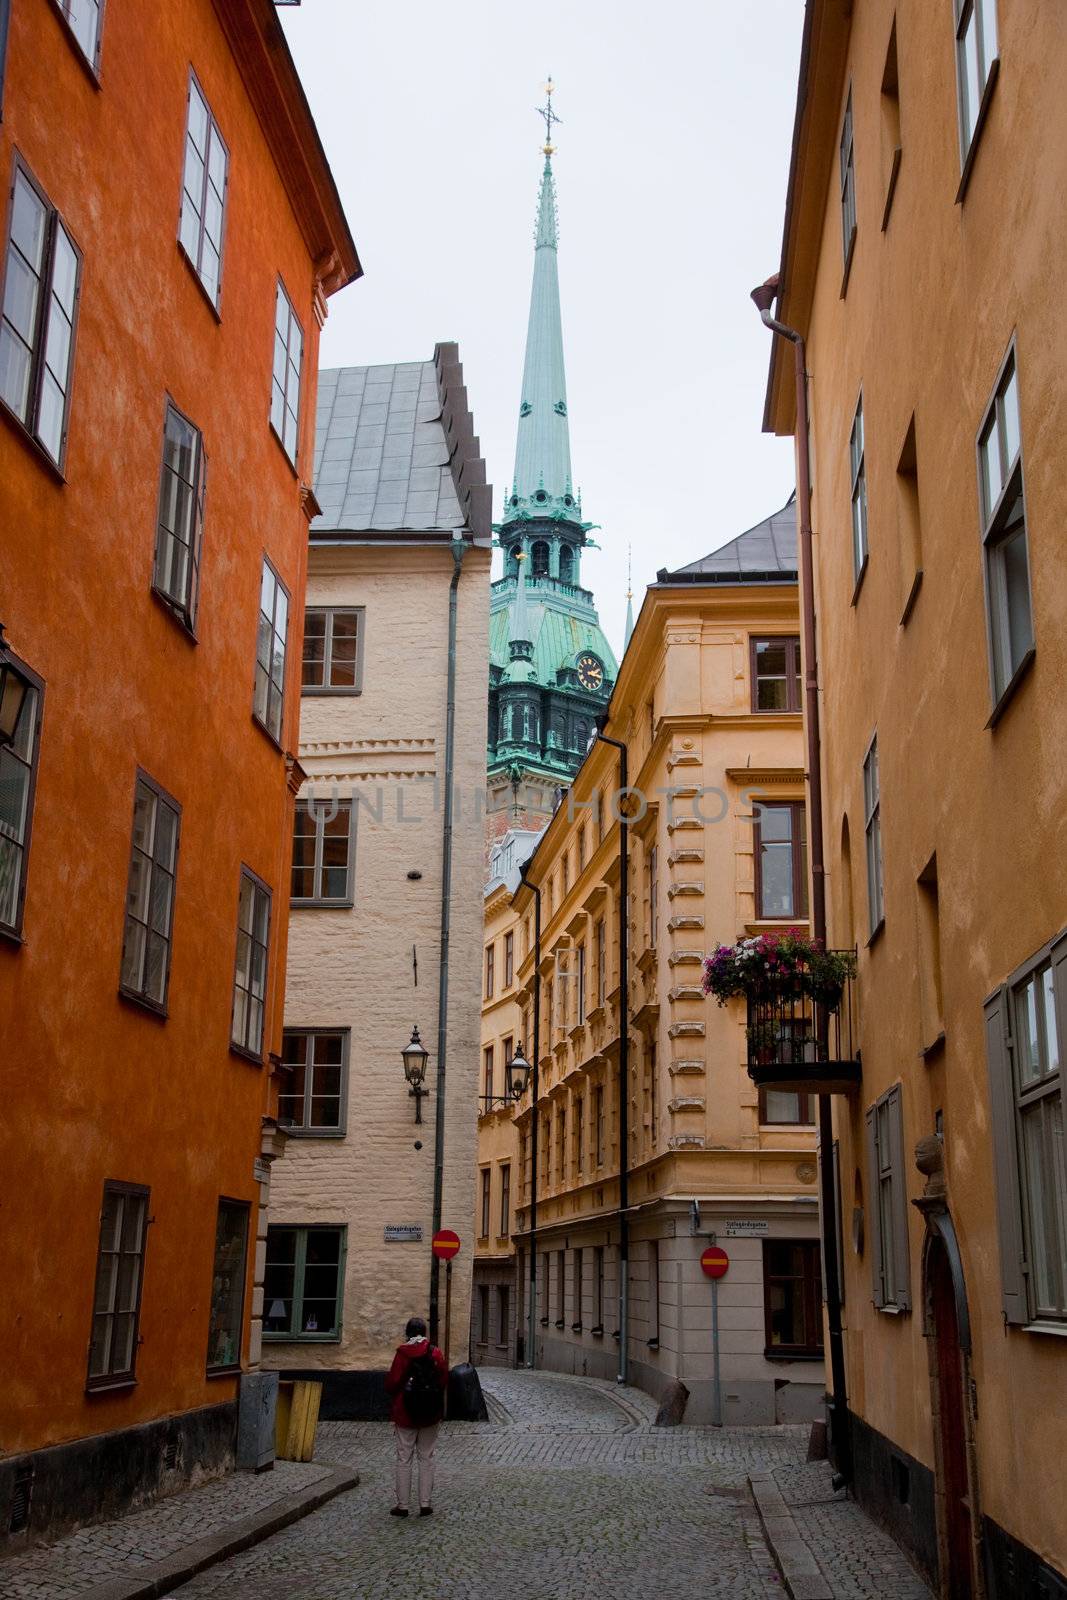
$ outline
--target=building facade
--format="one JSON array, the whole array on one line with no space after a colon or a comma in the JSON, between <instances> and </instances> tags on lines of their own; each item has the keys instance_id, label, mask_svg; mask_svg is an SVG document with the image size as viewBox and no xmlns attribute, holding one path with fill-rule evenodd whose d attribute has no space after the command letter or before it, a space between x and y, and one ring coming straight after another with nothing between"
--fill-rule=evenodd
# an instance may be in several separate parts
<instances>
[{"instance_id":1,"label":"building facade","mask_svg":"<svg viewBox=\"0 0 1067 1600\"><path fill-rule=\"evenodd\" d=\"M513 825L542 827L552 810L557 789L567 784L580 764L597 717L607 704L617 671L614 655L600 627L593 594L581 585L581 560L592 524L583 520L581 498L572 477L558 270L558 243L550 82L546 115L549 131L538 203L533 280L517 434L515 469L496 534L503 552L503 575L493 583L491 596L488 756L488 795L492 837Z\"/></svg>"},{"instance_id":2,"label":"building facade","mask_svg":"<svg viewBox=\"0 0 1067 1600\"><path fill-rule=\"evenodd\" d=\"M451 1359L466 1359L469 1322L479 1021L490 502L456 346L444 344L430 361L321 372L316 485L321 514L312 521L299 757L306 778L298 799L292 859L292 907L280 1118L290 1134L286 1168L277 1170L267 1234L264 1339L269 1363L323 1379L327 1415L364 1415L382 1404L381 1378L410 1315L429 1315L439 1344L446 1342L444 1285L432 1271L430 1245L436 1226L455 1228L464 1243L452 1273ZM429 1055L424 1097L410 1097L401 1055L416 1025Z\"/></svg>"},{"instance_id":3,"label":"building facade","mask_svg":"<svg viewBox=\"0 0 1067 1600\"><path fill-rule=\"evenodd\" d=\"M860 1091L835 1102L845 1216L845 1338L856 1491L949 1596L1067 1594L1067 1504L1054 1466L1067 1421L1067 1179L1062 1150L1062 1074L1067 1055L1067 888L1061 868L1067 845L1063 523L1067 500L1061 443L1067 399L1055 262L1065 241L1067 35L1060 15L1034 0L985 0L985 4L818 0L809 3L776 316L805 337L809 404L830 939L859 946ZM784 434L795 430L793 354L786 340L774 342L766 425Z\"/></svg>"},{"instance_id":4,"label":"building facade","mask_svg":"<svg viewBox=\"0 0 1067 1600\"><path fill-rule=\"evenodd\" d=\"M15 5L7 18L0 151L5 197L0 332L0 601L12 666L25 693L12 737L0 735L0 1045L8 1111L0 1138L5 1248L22 1262L0 1312L9 1370L0 1431L0 1528L28 1540L232 1464L239 1377L260 1358L260 1222L274 1142L272 1062L281 1047L294 748L318 341L327 296L359 274L354 246L273 7L264 0L174 0L165 25L124 0L101 6Z\"/></svg>"},{"instance_id":5,"label":"building facade","mask_svg":"<svg viewBox=\"0 0 1067 1600\"><path fill-rule=\"evenodd\" d=\"M606 1378L623 1375L684 1410L686 1421L767 1422L814 1417L823 1393L815 1142L810 1096L758 1094L746 1075L746 1013L740 1001L718 1009L700 988L704 955L716 942L804 924L803 754L798 680L795 527L792 505L689 568L661 574L646 596L612 696L605 733L626 745L630 802L620 799L620 751L602 740L595 743L538 844L513 897L520 1034L538 1070L512 1121L521 1332L528 1328L530 1252L535 1251L534 1364ZM716 1389L712 1294L699 1258L717 1240L731 1261L718 1290L719 1383ZM483 1119L481 1166L490 1167L499 1133ZM621 968L622 916L628 919L626 971ZM483 1048L499 1027L483 1014Z\"/></svg>"}]
</instances>

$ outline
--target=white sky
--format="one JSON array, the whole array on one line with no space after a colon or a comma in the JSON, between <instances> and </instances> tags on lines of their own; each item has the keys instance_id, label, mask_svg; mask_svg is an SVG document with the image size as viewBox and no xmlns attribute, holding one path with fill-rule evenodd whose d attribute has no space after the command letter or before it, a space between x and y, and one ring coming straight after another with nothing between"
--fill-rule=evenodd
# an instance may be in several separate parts
<instances>
[{"instance_id":1,"label":"white sky","mask_svg":"<svg viewBox=\"0 0 1067 1600\"><path fill-rule=\"evenodd\" d=\"M583 582L594 590L605 632L619 649L625 610L627 546L632 544L635 609L658 568L695 560L782 505L793 485L792 444L760 434L770 339L747 295L778 266L803 10L798 0L418 0L307 0L280 12L345 204L366 276L332 300L320 357L329 366L430 358L435 342L457 339L498 516L512 468L533 255L533 230L544 126L535 113L549 71L556 82L560 269L573 464L586 517L602 526L590 536L603 546L583 559Z\"/></svg>"}]
</instances>

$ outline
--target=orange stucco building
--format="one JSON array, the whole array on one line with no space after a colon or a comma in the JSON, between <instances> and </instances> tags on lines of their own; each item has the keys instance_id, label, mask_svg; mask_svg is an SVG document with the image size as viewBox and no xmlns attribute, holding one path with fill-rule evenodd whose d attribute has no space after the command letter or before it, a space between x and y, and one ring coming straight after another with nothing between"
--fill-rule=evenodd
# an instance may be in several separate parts
<instances>
[{"instance_id":1,"label":"orange stucco building","mask_svg":"<svg viewBox=\"0 0 1067 1600\"><path fill-rule=\"evenodd\" d=\"M822 739L829 941L858 948L861 1086L835 1099L844 1228L844 1336L856 1491L949 1597L1067 1593L1067 1503L1058 1466L1067 1420L1067 1174L1063 1153L1063 1072L1067 1057L1067 756L1064 517L1065 342L1057 267L1067 247L1067 33L1060 8L1026 0L809 0L776 316L805 339ZM779 433L797 432L793 345L775 338L765 423Z\"/></svg>"},{"instance_id":2,"label":"orange stucco building","mask_svg":"<svg viewBox=\"0 0 1067 1600\"><path fill-rule=\"evenodd\" d=\"M2 83L3 288L0 327L0 616L26 697L13 740L0 744L0 1061L6 1110L0 1130L0 1233L13 1273L0 1312L7 1373L0 1409L0 1529L33 1536L232 1461L239 1374L259 1359L262 1211L272 1149L272 1059L281 1041L301 647L319 332L328 296L360 274L355 248L273 5L264 0L168 0L166 7L23 0L11 7Z\"/></svg>"}]
</instances>

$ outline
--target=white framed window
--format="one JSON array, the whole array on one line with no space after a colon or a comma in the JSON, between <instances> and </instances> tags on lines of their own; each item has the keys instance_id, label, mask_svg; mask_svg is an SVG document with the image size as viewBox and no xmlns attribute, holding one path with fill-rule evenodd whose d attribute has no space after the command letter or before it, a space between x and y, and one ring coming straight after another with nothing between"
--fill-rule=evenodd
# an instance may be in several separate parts
<instances>
[{"instance_id":1,"label":"white framed window","mask_svg":"<svg viewBox=\"0 0 1067 1600\"><path fill-rule=\"evenodd\" d=\"M881 1309L909 1310L911 1305L906 1178L901 1084L896 1084L866 1111L868 1169L866 1210L872 1268L874 1305Z\"/></svg>"},{"instance_id":2,"label":"white framed window","mask_svg":"<svg viewBox=\"0 0 1067 1600\"><path fill-rule=\"evenodd\" d=\"M876 736L872 740L864 762L863 776L869 915L869 930L872 935L884 922L884 885L880 817L880 782L877 740Z\"/></svg>"},{"instance_id":3,"label":"white framed window","mask_svg":"<svg viewBox=\"0 0 1067 1600\"><path fill-rule=\"evenodd\" d=\"M852 94L850 87L844 113L839 148L839 171L843 256L846 278L854 249L857 228L855 163Z\"/></svg>"},{"instance_id":4,"label":"white framed window","mask_svg":"<svg viewBox=\"0 0 1067 1600\"><path fill-rule=\"evenodd\" d=\"M99 62L103 0L55 0L57 8L64 18L71 33L89 65L95 73Z\"/></svg>"},{"instance_id":5,"label":"white framed window","mask_svg":"<svg viewBox=\"0 0 1067 1600\"><path fill-rule=\"evenodd\" d=\"M181 811L177 803L143 772L136 782L132 839L127 892L120 986L122 993L160 1012L165 1012L169 976Z\"/></svg>"},{"instance_id":6,"label":"white framed window","mask_svg":"<svg viewBox=\"0 0 1067 1600\"><path fill-rule=\"evenodd\" d=\"M231 1030L231 1048L258 1061L262 1058L271 907L271 890L249 868L241 866L237 938Z\"/></svg>"},{"instance_id":7,"label":"white framed window","mask_svg":"<svg viewBox=\"0 0 1067 1600\"><path fill-rule=\"evenodd\" d=\"M28 857L30 845L37 773L44 685L42 680L19 658L11 658L29 683L11 744L0 745L0 931L19 939L22 933Z\"/></svg>"},{"instance_id":8,"label":"white framed window","mask_svg":"<svg viewBox=\"0 0 1067 1600\"><path fill-rule=\"evenodd\" d=\"M263 560L257 632L253 703L253 715L277 743L281 741L284 700L289 593L268 559Z\"/></svg>"},{"instance_id":9,"label":"white framed window","mask_svg":"<svg viewBox=\"0 0 1067 1600\"><path fill-rule=\"evenodd\" d=\"M212 304L217 311L220 299L229 156L228 149L195 75L190 73L187 122L178 241Z\"/></svg>"},{"instance_id":10,"label":"white framed window","mask_svg":"<svg viewBox=\"0 0 1067 1600\"><path fill-rule=\"evenodd\" d=\"M965 163L979 125L984 102L993 74L993 66L999 54L996 0L954 0L956 23L956 50L961 159Z\"/></svg>"},{"instance_id":11,"label":"white framed window","mask_svg":"<svg viewBox=\"0 0 1067 1600\"><path fill-rule=\"evenodd\" d=\"M863 403L861 395L857 406L850 437L851 501L852 540L854 577L857 585L865 570L869 556L868 533L868 511L866 478Z\"/></svg>"},{"instance_id":12,"label":"white framed window","mask_svg":"<svg viewBox=\"0 0 1067 1600\"><path fill-rule=\"evenodd\" d=\"M270 420L270 424L294 467L297 461L303 341L303 332L295 311L280 279L277 284Z\"/></svg>"},{"instance_id":13,"label":"white framed window","mask_svg":"<svg viewBox=\"0 0 1067 1600\"><path fill-rule=\"evenodd\" d=\"M153 589L187 629L194 630L198 608L200 571L206 489L206 460L201 432L168 400L165 419L153 583Z\"/></svg>"},{"instance_id":14,"label":"white framed window","mask_svg":"<svg viewBox=\"0 0 1067 1600\"><path fill-rule=\"evenodd\" d=\"M1018 379L1014 343L1004 362L978 436L978 463L992 698L996 708L1029 656L1034 644L1021 443Z\"/></svg>"}]
</instances>

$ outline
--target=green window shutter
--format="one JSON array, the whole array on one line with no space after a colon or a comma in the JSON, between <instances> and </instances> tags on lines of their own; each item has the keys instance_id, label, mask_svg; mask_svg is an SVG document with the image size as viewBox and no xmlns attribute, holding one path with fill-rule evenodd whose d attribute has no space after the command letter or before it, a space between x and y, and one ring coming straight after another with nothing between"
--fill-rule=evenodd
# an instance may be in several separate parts
<instances>
[{"instance_id":1,"label":"green window shutter","mask_svg":"<svg viewBox=\"0 0 1067 1600\"><path fill-rule=\"evenodd\" d=\"M990 1085L990 1110L995 1176L995 1198L1001 1267L1003 1314L1008 1324L1023 1325L1029 1320L1023 1238L1019 1167L1016 1137L1016 1115L1014 1085L1009 1047L1009 990L1003 986L985 1004L986 1045Z\"/></svg>"},{"instance_id":2,"label":"green window shutter","mask_svg":"<svg viewBox=\"0 0 1067 1600\"><path fill-rule=\"evenodd\" d=\"M888 1094L893 1196L893 1238L891 1242L894 1258L896 1294L894 1303L902 1310L911 1310L909 1226L907 1183L907 1170L904 1149L902 1086L898 1084Z\"/></svg>"},{"instance_id":3,"label":"green window shutter","mask_svg":"<svg viewBox=\"0 0 1067 1600\"><path fill-rule=\"evenodd\" d=\"M865 1189L865 1229L872 1269L872 1293L874 1305L879 1309L885 1305L885 1291L882 1261L882 1247L880 1209L880 1186L877 1138L877 1106L870 1106L865 1113L867 1174Z\"/></svg>"}]
</instances>

